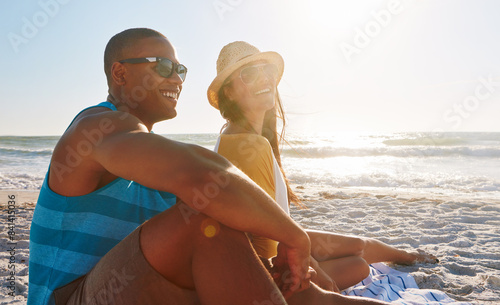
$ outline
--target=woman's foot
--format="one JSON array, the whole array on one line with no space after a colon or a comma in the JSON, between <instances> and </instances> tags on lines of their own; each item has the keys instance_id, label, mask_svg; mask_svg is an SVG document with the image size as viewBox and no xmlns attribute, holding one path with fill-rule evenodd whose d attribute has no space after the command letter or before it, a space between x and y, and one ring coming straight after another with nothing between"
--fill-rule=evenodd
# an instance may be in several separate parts
<instances>
[{"instance_id":1,"label":"woman's foot","mask_svg":"<svg viewBox=\"0 0 500 305\"><path fill-rule=\"evenodd\" d=\"M417 253L415 254L417 258L416 258L415 262L430 263L439 263L439 259L434 255L426 253L426 252L420 249L417 249Z\"/></svg>"},{"instance_id":2,"label":"woman's foot","mask_svg":"<svg viewBox=\"0 0 500 305\"><path fill-rule=\"evenodd\" d=\"M433 263L431 264L439 263L439 259L435 256L424 251L420 249L417 249L416 252L408 252L408 260L400 261L396 261L393 263L404 265L408 265L416 263Z\"/></svg>"}]
</instances>

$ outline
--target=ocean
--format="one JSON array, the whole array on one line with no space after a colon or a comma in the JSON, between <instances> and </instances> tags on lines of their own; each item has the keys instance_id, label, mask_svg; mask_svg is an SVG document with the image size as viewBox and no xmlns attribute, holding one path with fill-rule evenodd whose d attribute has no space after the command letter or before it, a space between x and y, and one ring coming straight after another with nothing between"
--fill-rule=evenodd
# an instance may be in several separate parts
<instances>
[{"instance_id":1,"label":"ocean","mask_svg":"<svg viewBox=\"0 0 500 305\"><path fill-rule=\"evenodd\" d=\"M287 141L282 148L282 162L288 177L294 185L302 185L310 188L321 187L367 191L404 191L423 195L432 194L491 200L500 202L500 133L480 132L432 133L407 132L403 133L339 133L328 135L305 135L287 134ZM16 136L0 136L0 189L36 190L40 188L50 160L53 149L58 140L57 136L26 137ZM199 145L213 150L218 134L174 134L163 136L175 140Z\"/></svg>"}]
</instances>

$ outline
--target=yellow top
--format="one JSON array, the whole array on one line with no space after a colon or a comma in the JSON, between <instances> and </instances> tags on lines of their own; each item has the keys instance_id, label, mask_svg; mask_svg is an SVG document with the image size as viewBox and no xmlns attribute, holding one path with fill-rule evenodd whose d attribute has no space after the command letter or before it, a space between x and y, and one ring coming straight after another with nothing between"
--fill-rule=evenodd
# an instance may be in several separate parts
<instances>
[{"instance_id":1,"label":"yellow top","mask_svg":"<svg viewBox=\"0 0 500 305\"><path fill-rule=\"evenodd\" d=\"M278 198L279 205L288 213L288 201L284 181L276 161L272 152L272 148L266 138L255 134L230 134L228 135L222 134L219 139L216 146L215 151L227 159L242 171L255 182L274 199ZM268 258L275 256L277 253L277 242L263 237L253 235L251 237L254 248L259 255Z\"/></svg>"}]
</instances>

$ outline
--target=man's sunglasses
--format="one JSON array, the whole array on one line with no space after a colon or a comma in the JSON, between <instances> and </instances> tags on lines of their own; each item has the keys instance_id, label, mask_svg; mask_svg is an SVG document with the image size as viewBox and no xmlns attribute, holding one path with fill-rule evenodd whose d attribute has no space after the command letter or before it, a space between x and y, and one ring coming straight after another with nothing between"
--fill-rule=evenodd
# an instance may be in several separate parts
<instances>
[{"instance_id":1,"label":"man's sunglasses","mask_svg":"<svg viewBox=\"0 0 500 305\"><path fill-rule=\"evenodd\" d=\"M244 84L251 84L256 81L259 75L259 71L263 72L265 75L271 79L276 80L278 76L278 67L274 64L267 63L261 64L251 66L244 68L240 71L240 78Z\"/></svg>"},{"instance_id":2,"label":"man's sunglasses","mask_svg":"<svg viewBox=\"0 0 500 305\"><path fill-rule=\"evenodd\" d=\"M171 60L167 58L157 57L147 57L145 58L136 58L120 60L119 63L133 63L131 64L154 62L159 62L156 66L156 72L161 76L167 78L171 77L174 71L179 75L183 82L184 82L187 73L187 69L184 65L175 63L171 61Z\"/></svg>"}]
</instances>

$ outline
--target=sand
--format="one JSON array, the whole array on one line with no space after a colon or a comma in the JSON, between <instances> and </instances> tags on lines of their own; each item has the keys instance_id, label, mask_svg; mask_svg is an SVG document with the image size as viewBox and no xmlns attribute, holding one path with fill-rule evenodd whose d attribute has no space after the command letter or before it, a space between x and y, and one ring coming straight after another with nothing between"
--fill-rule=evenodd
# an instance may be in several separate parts
<instances>
[{"instance_id":1,"label":"sand","mask_svg":"<svg viewBox=\"0 0 500 305\"><path fill-rule=\"evenodd\" d=\"M439 257L440 264L418 264L411 266L389 265L395 269L412 274L421 289L437 289L445 292L451 297L459 301L467 301L477 304L498 304L500 299L500 203L483 199L457 199L436 195L418 195L407 193L368 190L320 188L306 185L294 188L300 194L308 208L304 209L292 208L292 216L306 228L325 230L340 233L377 238L387 243L407 250L422 249ZM29 229L38 191L0 190L0 231L0 239L0 304L26 304L28 284ZM7 206L8 195L15 195L15 205ZM9 211L15 211L17 217L9 223ZM10 277L14 277L15 286L10 285ZM15 296L8 295L14 290ZM9 236L15 236L13 241ZM15 247L15 254L11 247Z\"/></svg>"},{"instance_id":2,"label":"sand","mask_svg":"<svg viewBox=\"0 0 500 305\"><path fill-rule=\"evenodd\" d=\"M38 191L34 191L0 190L0 259L0 304L26 304L28 292L28 272L29 250L29 230L36 200L38 196ZM9 216L15 215L15 217Z\"/></svg>"},{"instance_id":3,"label":"sand","mask_svg":"<svg viewBox=\"0 0 500 305\"><path fill-rule=\"evenodd\" d=\"M308 209L299 210L294 208L292 212L293 218L307 228L375 238L405 250L414 250L418 248L435 255L441 260L438 264L418 264L410 266L390 265L394 269L412 274L420 289L439 289L458 301L466 301L478 304L500 304L500 203L481 199L472 199L457 201L452 198L438 195L414 196L414 194L397 191L381 193L371 190L367 192L354 189L342 189L334 190L330 188L319 189L315 186L310 188L305 186L295 190L305 198Z\"/></svg>"}]
</instances>

